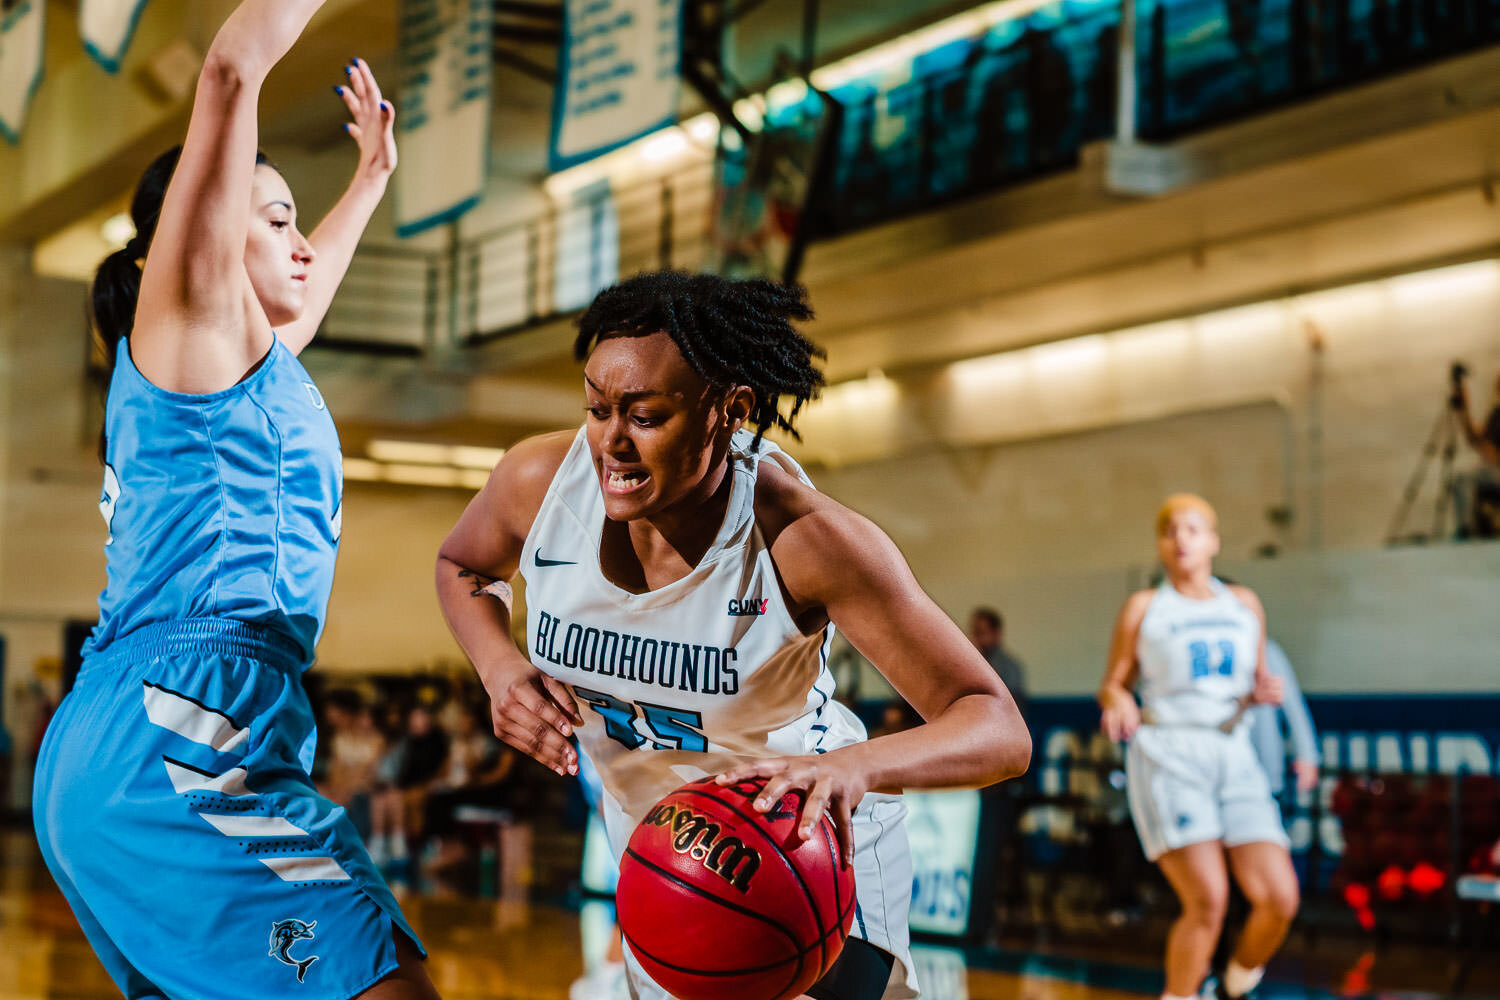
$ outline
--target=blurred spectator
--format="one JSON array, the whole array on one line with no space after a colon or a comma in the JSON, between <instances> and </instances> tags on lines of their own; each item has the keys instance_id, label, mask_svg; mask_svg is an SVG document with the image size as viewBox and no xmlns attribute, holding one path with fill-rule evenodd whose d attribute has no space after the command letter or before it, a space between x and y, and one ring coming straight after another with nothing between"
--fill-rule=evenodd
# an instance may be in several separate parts
<instances>
[{"instance_id":1,"label":"blurred spectator","mask_svg":"<svg viewBox=\"0 0 1500 1000\"><path fill-rule=\"evenodd\" d=\"M1087 108L1085 141L1115 136L1118 75L1118 25L1110 24L1099 29L1094 38L1093 68L1086 82L1087 94Z\"/></svg>"},{"instance_id":2,"label":"blurred spectator","mask_svg":"<svg viewBox=\"0 0 1500 1000\"><path fill-rule=\"evenodd\" d=\"M990 607L978 607L970 615L970 640L997 673L1012 695L1024 719L1029 719L1029 701L1027 697L1024 666L1004 648L1004 621L999 612Z\"/></svg>"},{"instance_id":3,"label":"blurred spectator","mask_svg":"<svg viewBox=\"0 0 1500 1000\"><path fill-rule=\"evenodd\" d=\"M417 705L408 712L404 735L381 761L380 774L383 785L374 798L370 852L376 864L407 859L410 843L422 839L428 790L445 768L449 751L449 737L434 725L431 713L425 706Z\"/></svg>"},{"instance_id":4,"label":"blurred spectator","mask_svg":"<svg viewBox=\"0 0 1500 1000\"><path fill-rule=\"evenodd\" d=\"M448 868L468 856L467 846L459 836L456 810L461 806L476 806L491 810L508 810L513 804L512 778L517 761L515 752L495 738L487 728L488 710L461 705L460 710L451 714L453 729L449 733L449 750L444 768L432 784L425 808L425 833L432 841L432 858L424 863L424 869L434 871Z\"/></svg>"},{"instance_id":5,"label":"blurred spectator","mask_svg":"<svg viewBox=\"0 0 1500 1000\"><path fill-rule=\"evenodd\" d=\"M1455 476L1453 488L1456 519L1460 537L1487 538L1500 537L1500 378L1496 383L1491 409L1482 428L1475 425L1470 417L1468 395L1462 367L1455 365L1452 404L1465 438L1481 459L1482 465L1471 473Z\"/></svg>"},{"instance_id":6,"label":"blurred spectator","mask_svg":"<svg viewBox=\"0 0 1500 1000\"><path fill-rule=\"evenodd\" d=\"M1030 168L1045 169L1060 165L1068 158L1070 129L1072 125L1074 80L1068 54L1057 42L1052 31L1029 25L1015 45L1026 54L1026 76L1027 110L1030 118L1029 139Z\"/></svg>"},{"instance_id":7,"label":"blurred spectator","mask_svg":"<svg viewBox=\"0 0 1500 1000\"><path fill-rule=\"evenodd\" d=\"M832 642L826 663L835 680L835 698L853 707L861 697L862 656L841 632L836 631Z\"/></svg>"},{"instance_id":8,"label":"blurred spectator","mask_svg":"<svg viewBox=\"0 0 1500 1000\"><path fill-rule=\"evenodd\" d=\"M372 798L376 789L378 769L385 750L386 741L375 725L370 711L358 693L347 689L338 689L329 693L325 710L326 730L323 741L329 748L329 756L323 776L322 791L326 796L343 805L362 837L369 838L371 831Z\"/></svg>"},{"instance_id":9,"label":"blurred spectator","mask_svg":"<svg viewBox=\"0 0 1500 1000\"><path fill-rule=\"evenodd\" d=\"M1250 92L1258 91L1260 83L1260 28L1261 0L1225 0L1225 10L1229 37L1236 50L1240 64L1246 69Z\"/></svg>"},{"instance_id":10,"label":"blurred spectator","mask_svg":"<svg viewBox=\"0 0 1500 1000\"><path fill-rule=\"evenodd\" d=\"M903 700L898 699L887 703L883 708L880 723L868 734L873 738L905 731L919 724L920 720L914 710Z\"/></svg>"},{"instance_id":11,"label":"blurred spectator","mask_svg":"<svg viewBox=\"0 0 1500 1000\"><path fill-rule=\"evenodd\" d=\"M1299 790L1311 790L1318 782L1320 760L1315 729L1306 702L1286 654L1275 640L1267 638L1267 668L1283 681L1283 696L1280 705L1262 704L1253 705L1248 711L1251 721L1251 736L1258 758L1269 780L1272 794L1279 797L1285 784L1287 742L1283 735L1280 722L1285 717L1292 747L1292 770Z\"/></svg>"}]
</instances>

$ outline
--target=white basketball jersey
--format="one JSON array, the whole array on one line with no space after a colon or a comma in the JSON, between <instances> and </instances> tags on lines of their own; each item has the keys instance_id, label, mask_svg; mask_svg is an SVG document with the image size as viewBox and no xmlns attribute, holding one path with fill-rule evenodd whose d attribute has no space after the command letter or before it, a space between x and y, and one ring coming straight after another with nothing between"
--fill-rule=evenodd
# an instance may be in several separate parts
<instances>
[{"instance_id":1,"label":"white basketball jersey","mask_svg":"<svg viewBox=\"0 0 1500 1000\"><path fill-rule=\"evenodd\" d=\"M617 855L629 831L657 800L686 781L725 770L743 759L828 751L867 738L863 726L848 708L832 700L835 682L825 663L833 626L808 637L800 631L786 607L768 547L755 521L754 502L758 463L768 460L808 481L799 466L775 445L764 441L753 451L750 432L737 432L730 445L731 492L723 525L709 550L685 578L640 595L618 588L602 574L599 553L605 516L601 486L584 433L581 429L551 484L522 550L521 572L525 579L529 648L534 665L569 685L585 721L577 730L579 741L598 769L610 807L603 810Z\"/></svg>"},{"instance_id":2,"label":"white basketball jersey","mask_svg":"<svg viewBox=\"0 0 1500 1000\"><path fill-rule=\"evenodd\" d=\"M1259 617L1216 578L1209 581L1214 595L1205 601L1187 598L1165 580L1153 596L1141 624L1136 649L1143 717L1148 723L1167 726L1217 727L1231 719L1239 709L1239 700L1253 689L1261 630Z\"/></svg>"}]
</instances>

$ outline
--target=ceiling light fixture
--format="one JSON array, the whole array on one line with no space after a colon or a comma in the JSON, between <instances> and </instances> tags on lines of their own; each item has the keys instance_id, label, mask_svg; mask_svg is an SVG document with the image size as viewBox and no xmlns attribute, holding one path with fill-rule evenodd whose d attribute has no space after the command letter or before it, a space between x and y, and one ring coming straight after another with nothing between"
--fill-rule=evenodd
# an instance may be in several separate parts
<instances>
[{"instance_id":1,"label":"ceiling light fixture","mask_svg":"<svg viewBox=\"0 0 1500 1000\"><path fill-rule=\"evenodd\" d=\"M375 439L366 444L366 457L346 456L343 461L344 479L349 481L477 490L485 484L491 471L505 453L503 448L467 445L453 445L392 439Z\"/></svg>"},{"instance_id":2,"label":"ceiling light fixture","mask_svg":"<svg viewBox=\"0 0 1500 1000\"><path fill-rule=\"evenodd\" d=\"M135 227L128 213L121 212L111 215L100 224L99 235L114 251L123 248L136 233Z\"/></svg>"}]
</instances>

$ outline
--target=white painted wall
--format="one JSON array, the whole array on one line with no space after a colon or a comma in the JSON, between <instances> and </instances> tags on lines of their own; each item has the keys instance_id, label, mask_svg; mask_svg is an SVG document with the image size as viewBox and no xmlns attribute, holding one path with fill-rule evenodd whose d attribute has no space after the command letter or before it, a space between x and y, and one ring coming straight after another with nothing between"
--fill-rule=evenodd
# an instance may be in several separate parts
<instances>
[{"instance_id":1,"label":"white painted wall","mask_svg":"<svg viewBox=\"0 0 1500 1000\"><path fill-rule=\"evenodd\" d=\"M833 493L843 478L883 480L883 490L850 493L923 519L922 510L940 511L929 530L952 535L957 522L969 526L980 509L1008 514L986 530L969 529L971 556L1002 565L1036 565L1014 546L1035 544L1035 515L1060 517L1070 529L1050 558L1072 566L1119 562L1113 530L1082 530L1077 518L1096 521L1150 510L1167 491L1192 488L1227 509L1226 551L1246 553L1267 539L1262 513L1272 503L1291 502L1297 521L1286 542L1298 546L1362 547L1380 543L1433 420L1446 404L1448 363L1462 357L1475 369L1471 392L1478 421L1500 366L1500 260L1484 260L1177 320L1076 338L964 361L908 377L878 377L839 385L805 415L803 458L857 468L821 474ZM977 305L968 322L1003 327L1008 318L1003 302ZM1314 392L1313 332L1323 341L1321 397ZM1476 462L1463 447L1459 467ZM1430 491L1418 510L1431 512Z\"/></svg>"},{"instance_id":2,"label":"white painted wall","mask_svg":"<svg viewBox=\"0 0 1500 1000\"><path fill-rule=\"evenodd\" d=\"M1266 606L1269 631L1284 646L1306 692L1316 694L1500 692L1500 542L1377 550L1293 554L1275 559L1220 562L1219 571L1257 591ZM1030 690L1038 696L1086 696L1097 689L1103 670L1113 621L1127 593L1148 583L1152 568L1143 560L1136 567L1009 576L977 581L962 591L965 600L944 602L950 612L962 615L972 603L991 603L1005 614L1008 646L1027 664Z\"/></svg>"}]
</instances>

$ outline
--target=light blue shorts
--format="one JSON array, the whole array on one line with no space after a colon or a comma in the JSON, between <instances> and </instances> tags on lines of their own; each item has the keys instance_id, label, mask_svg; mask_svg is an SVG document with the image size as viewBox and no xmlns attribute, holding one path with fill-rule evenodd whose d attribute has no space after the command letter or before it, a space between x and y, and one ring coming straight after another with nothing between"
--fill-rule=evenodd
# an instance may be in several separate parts
<instances>
[{"instance_id":1,"label":"light blue shorts","mask_svg":"<svg viewBox=\"0 0 1500 1000\"><path fill-rule=\"evenodd\" d=\"M34 821L43 856L100 960L128 998L231 998L287 996L332 1000L354 997L397 968L394 932L399 930L422 948L341 807L316 792L308 773L315 743L314 719L301 681L301 662L295 645L261 628L217 619L196 619L143 627L87 658L73 691L63 700L41 746L34 793Z\"/></svg>"}]
</instances>

